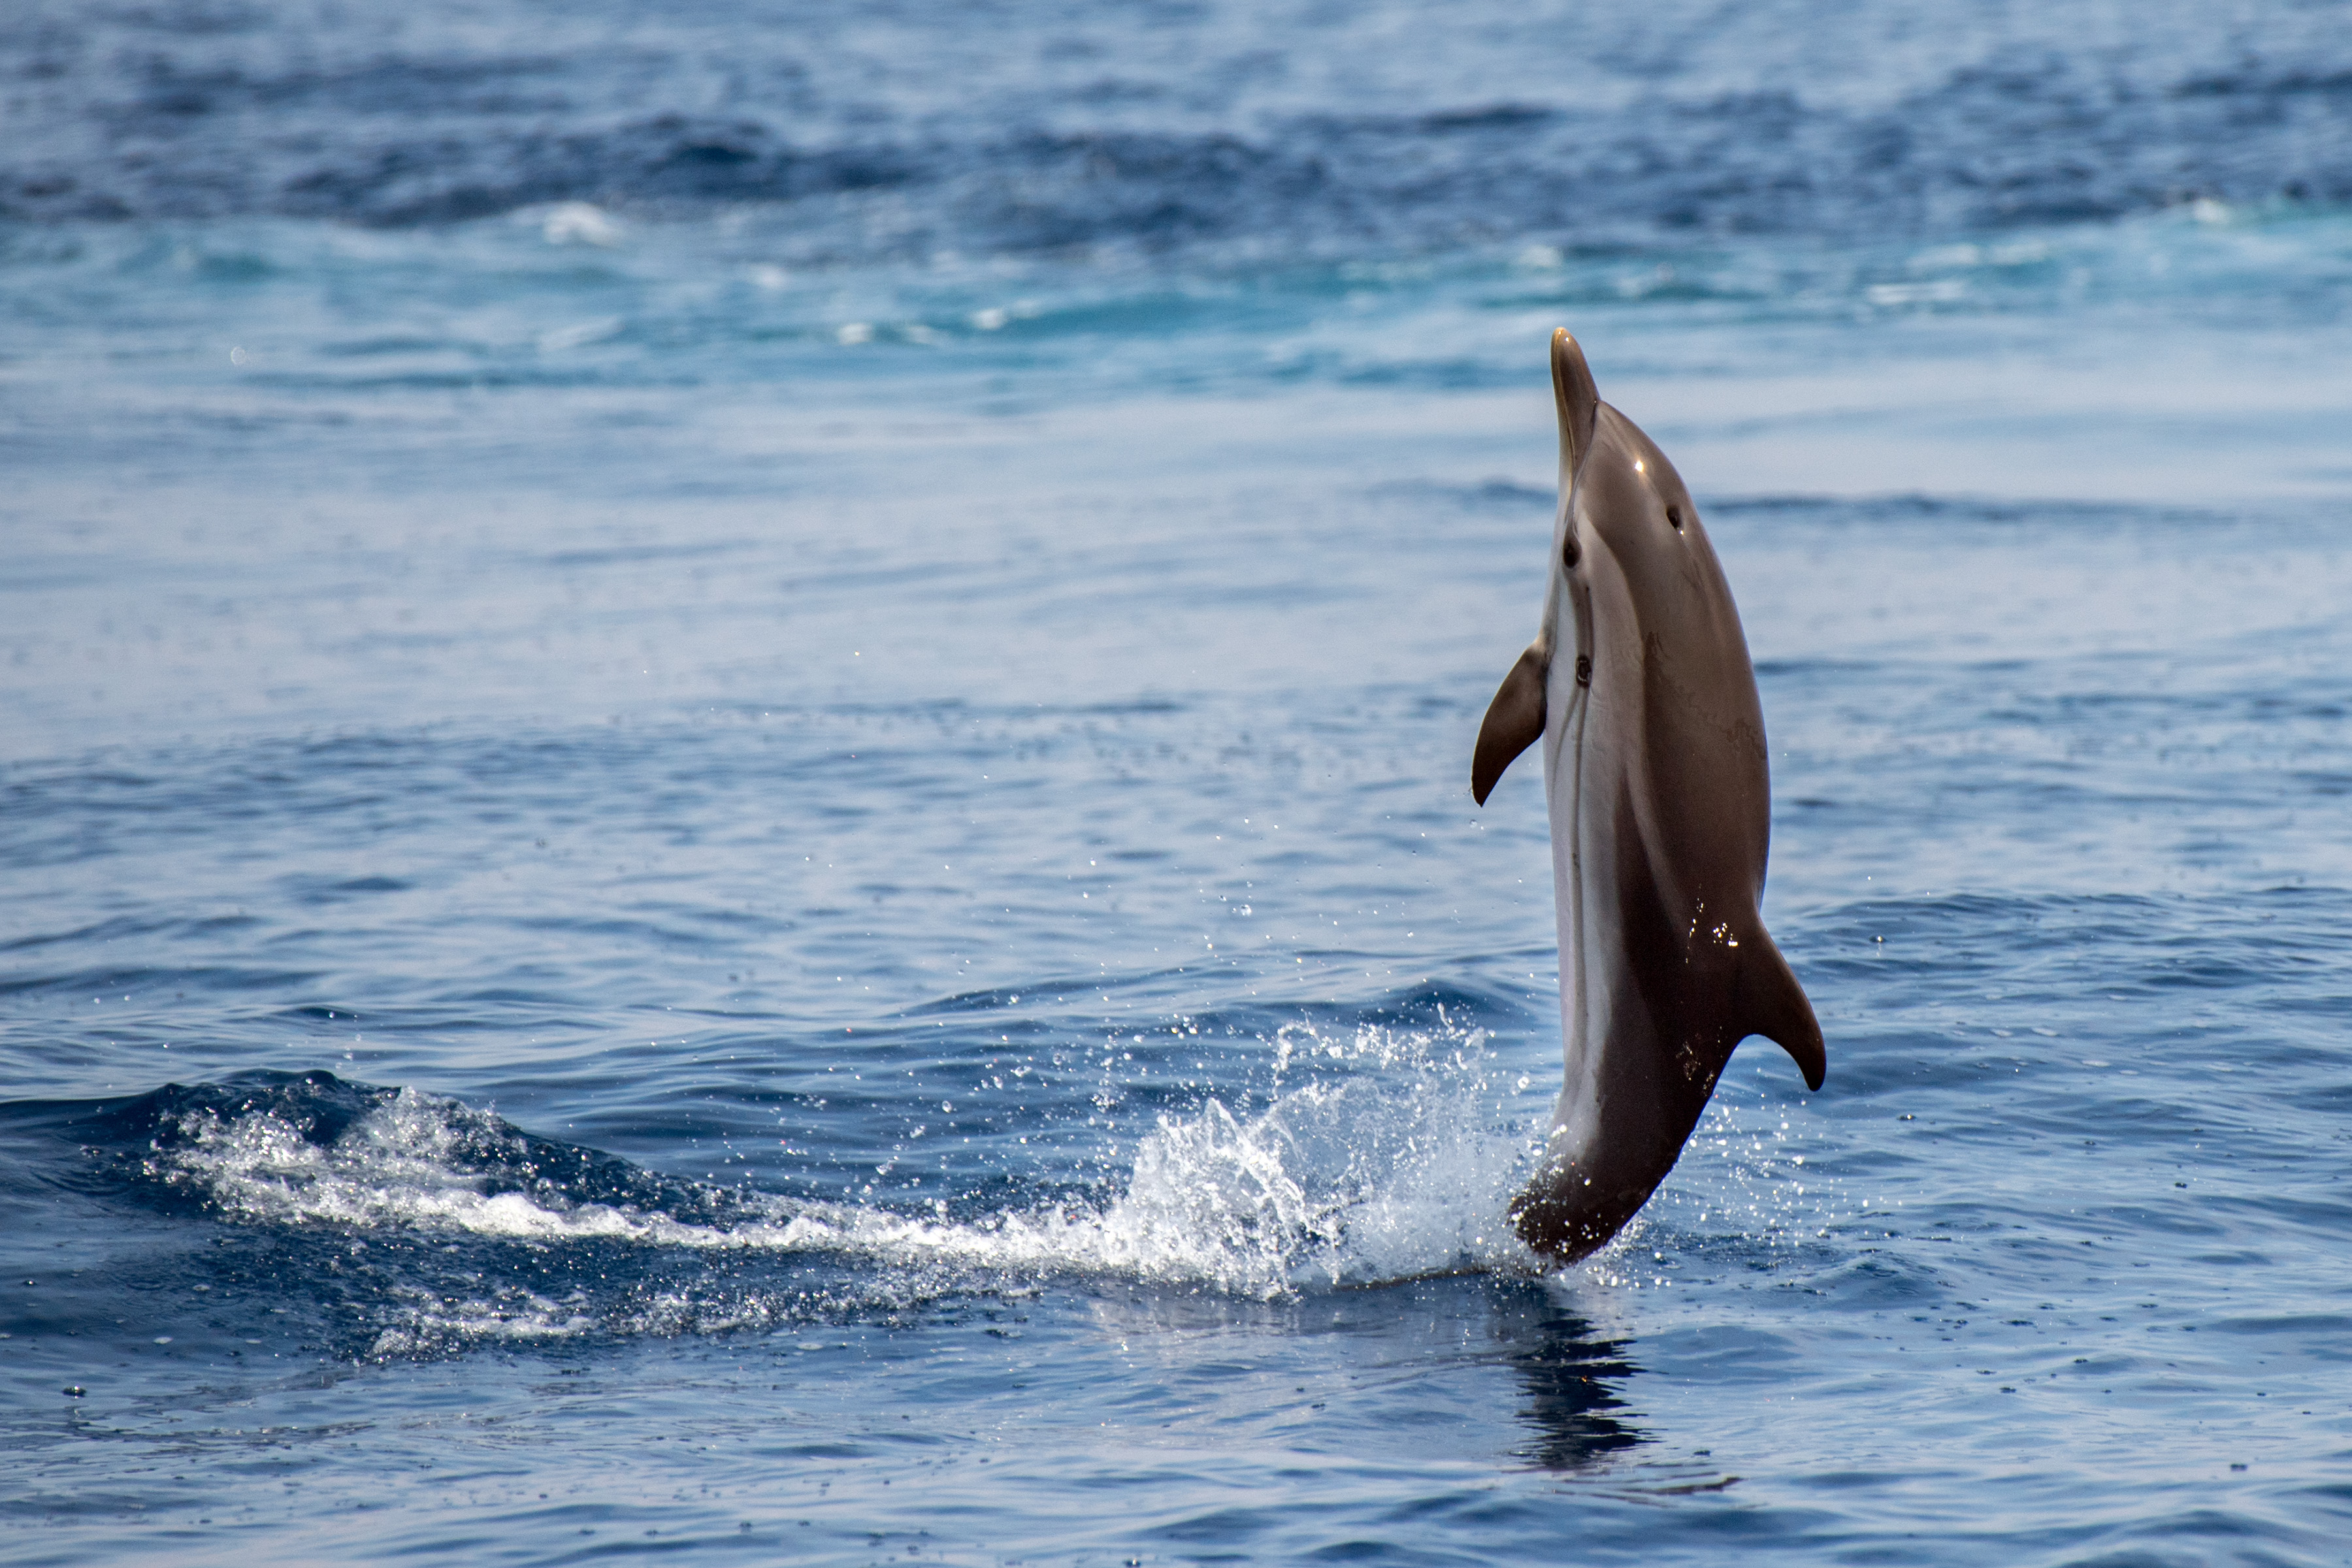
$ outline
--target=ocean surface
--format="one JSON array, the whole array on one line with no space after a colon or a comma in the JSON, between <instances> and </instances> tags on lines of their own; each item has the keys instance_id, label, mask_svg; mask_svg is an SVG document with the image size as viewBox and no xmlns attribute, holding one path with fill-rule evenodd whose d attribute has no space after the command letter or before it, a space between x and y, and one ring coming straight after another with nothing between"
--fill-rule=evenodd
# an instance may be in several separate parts
<instances>
[{"instance_id":1,"label":"ocean surface","mask_svg":"<svg viewBox=\"0 0 2352 1568\"><path fill-rule=\"evenodd\" d=\"M2340 4L1946 4L835 5L14 0L0 15L0 1551L8 1563L578 1563L2273 1564L2352 1562L2352 32ZM1740 1050L1675 1173L1618 1242L1562 1273L1520 1250L1504 1215L1559 1087L1557 966L1539 769L1469 801L1477 720L1538 619L1554 498L1546 341L1561 325L1689 480L1741 605L1770 736L1775 827L1766 918L1821 1013L1831 1065L1818 1095L1768 1041Z\"/></svg>"}]
</instances>

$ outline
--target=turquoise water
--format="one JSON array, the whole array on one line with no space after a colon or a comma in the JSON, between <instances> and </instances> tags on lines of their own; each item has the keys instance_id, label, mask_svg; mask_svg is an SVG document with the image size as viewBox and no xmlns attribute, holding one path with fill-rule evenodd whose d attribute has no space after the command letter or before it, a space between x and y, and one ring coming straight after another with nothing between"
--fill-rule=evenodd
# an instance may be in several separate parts
<instances>
[{"instance_id":1,"label":"turquoise water","mask_svg":"<svg viewBox=\"0 0 2352 1568\"><path fill-rule=\"evenodd\" d=\"M2346 929L2352 249L2345 49L2328 8L1872 14L1778 7L1529 22L1517 14L1004 8L951 29L897 12L619 14L168 7L90 20L38 5L0 31L15 91L0 167L0 1554L26 1563L377 1560L1007 1562L2336 1563L2347 1528ZM1470 740L1539 607L1554 459L1543 345L1559 324L1691 482L1743 611L1771 742L1776 819L1766 917L1822 1014L1831 1072L1816 1096L1767 1042L1739 1052L1675 1173L1617 1244L1560 1274L1519 1252L1503 1215L1558 1088L1557 966L1537 775L1469 803Z\"/></svg>"}]
</instances>

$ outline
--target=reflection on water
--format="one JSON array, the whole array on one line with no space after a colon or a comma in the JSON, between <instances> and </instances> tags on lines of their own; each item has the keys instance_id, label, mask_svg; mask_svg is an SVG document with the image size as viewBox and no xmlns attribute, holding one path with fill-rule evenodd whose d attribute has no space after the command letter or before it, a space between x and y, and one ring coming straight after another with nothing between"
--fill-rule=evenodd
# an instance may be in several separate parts
<instances>
[{"instance_id":1,"label":"reflection on water","mask_svg":"<svg viewBox=\"0 0 2352 1568\"><path fill-rule=\"evenodd\" d=\"M1628 1408L1616 1390L1640 1370L1625 1356L1626 1341L1602 1337L1588 1320L1559 1304L1542 1287L1528 1284L1496 1303L1495 1332L1525 1392L1519 1415L1529 1429L1528 1441L1514 1452L1538 1468L1558 1470L1578 1469L1602 1457L1629 1450L1647 1440L1643 1434L1614 1414Z\"/></svg>"},{"instance_id":2,"label":"reflection on water","mask_svg":"<svg viewBox=\"0 0 2352 1568\"><path fill-rule=\"evenodd\" d=\"M1097 1300L1094 1321L1118 1342L1135 1367L1202 1419L1229 1426L1246 1419L1242 1409L1264 1399L1272 1359L1296 1369L1318 1368L1299 1386L1271 1390L1300 1395L1302 1429L1343 1440L1361 1458L1398 1444L1424 1453L1432 1433L1501 1428L1513 1444L1479 1454L1557 1472L1580 1469L1652 1441L1633 1426L1622 1389L1642 1370L1626 1355L1627 1341L1610 1337L1556 1300L1552 1284L1528 1279L1472 1274L1268 1302L1218 1295L1140 1291ZM1465 1365L1484 1369L1485 1374L1465 1381ZM1517 1431L1507 1431L1507 1412L1517 1416Z\"/></svg>"}]
</instances>

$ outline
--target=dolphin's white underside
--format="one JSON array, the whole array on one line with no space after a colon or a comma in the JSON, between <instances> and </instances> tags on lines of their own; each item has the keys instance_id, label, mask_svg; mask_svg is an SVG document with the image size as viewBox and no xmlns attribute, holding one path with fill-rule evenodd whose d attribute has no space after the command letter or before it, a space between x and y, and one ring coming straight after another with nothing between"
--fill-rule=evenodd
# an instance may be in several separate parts
<instances>
[{"instance_id":1,"label":"dolphin's white underside","mask_svg":"<svg viewBox=\"0 0 2352 1568\"><path fill-rule=\"evenodd\" d=\"M1564 1073L1547 1152L1547 1163L1582 1163L1601 1138L1599 1087L1611 998L1618 993L1611 967L1622 963L1625 946L1617 926L1618 896L1596 879L1613 878L1616 817L1604 800L1580 812L1581 796L1591 784L1610 778L1623 761L1622 705L1604 700L1615 671L1591 664L1591 683L1578 680L1578 658L1592 658L1594 623L1590 596L1618 576L1592 530L1580 531L1584 586L1562 569L1563 551L1573 519L1573 495L1556 525L1547 627L1553 653L1547 677L1543 763L1555 889Z\"/></svg>"}]
</instances>

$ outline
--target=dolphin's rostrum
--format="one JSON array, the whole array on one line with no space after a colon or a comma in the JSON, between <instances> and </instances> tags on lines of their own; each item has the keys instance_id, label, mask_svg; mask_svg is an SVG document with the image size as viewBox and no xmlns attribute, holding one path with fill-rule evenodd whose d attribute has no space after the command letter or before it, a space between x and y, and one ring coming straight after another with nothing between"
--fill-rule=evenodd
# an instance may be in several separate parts
<instances>
[{"instance_id":1,"label":"dolphin's rostrum","mask_svg":"<svg viewBox=\"0 0 2352 1568\"><path fill-rule=\"evenodd\" d=\"M1552 338L1551 366L1560 435L1559 500L1541 631L1501 683L1476 738L1472 789L1481 805L1512 759L1541 740L1556 889L1565 1079L1541 1165L1511 1207L1520 1237L1538 1253L1566 1262L1595 1251L1630 1219L1672 1168L1736 1046L1751 1034L1780 1043L1816 1089L1826 1070L1822 1037L1810 1002L1759 920L1769 825L1768 760L1758 692L1738 613L1718 562L1683 481L1646 434L1600 397L1580 345L1564 329Z\"/></svg>"}]
</instances>

